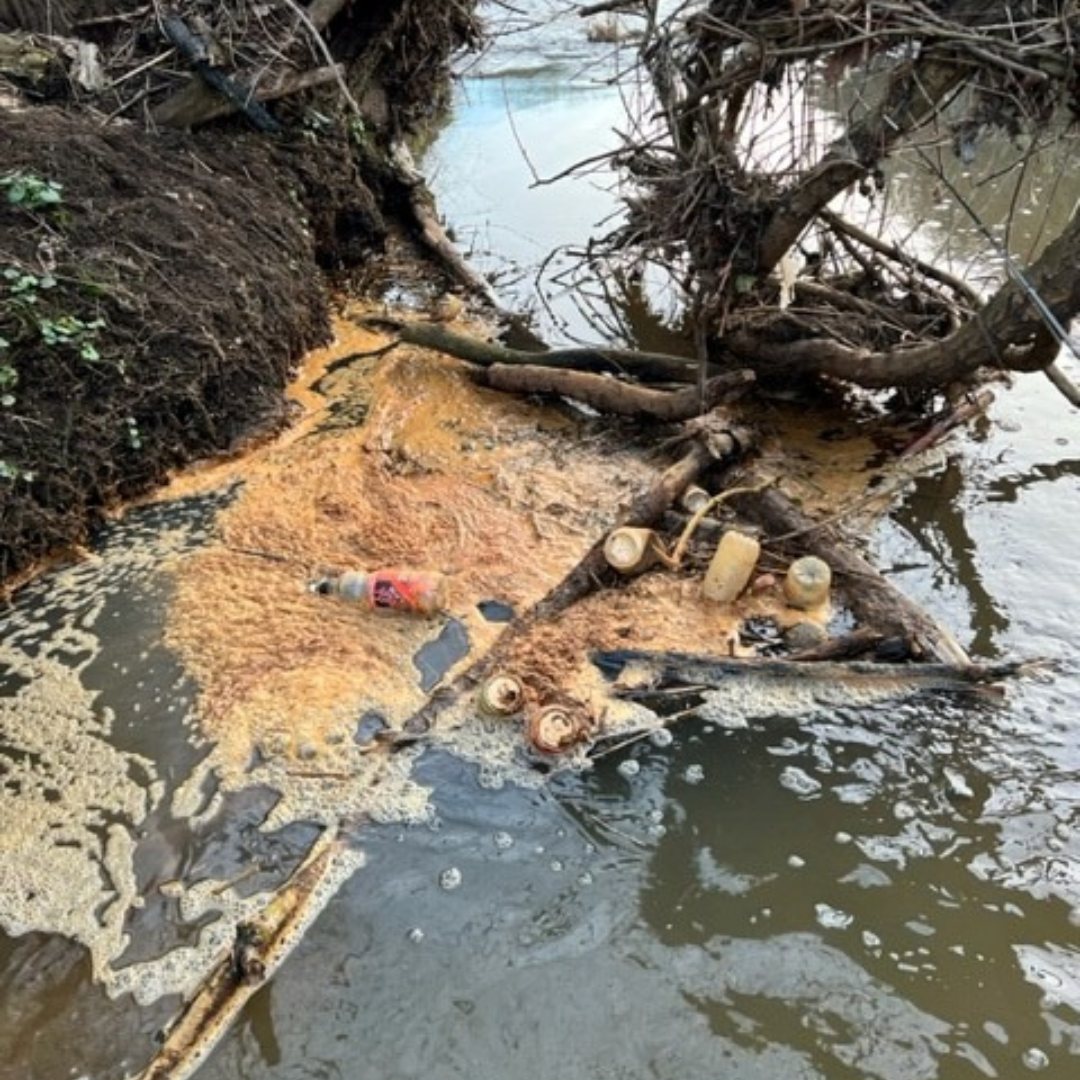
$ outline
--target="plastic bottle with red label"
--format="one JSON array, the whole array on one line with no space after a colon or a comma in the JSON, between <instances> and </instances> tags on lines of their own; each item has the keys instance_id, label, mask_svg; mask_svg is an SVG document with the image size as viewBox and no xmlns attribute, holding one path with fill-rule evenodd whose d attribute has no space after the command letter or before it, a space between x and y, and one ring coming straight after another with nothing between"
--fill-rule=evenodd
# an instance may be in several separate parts
<instances>
[{"instance_id":1,"label":"plastic bottle with red label","mask_svg":"<svg viewBox=\"0 0 1080 1080\"><path fill-rule=\"evenodd\" d=\"M371 610L379 612L409 614L430 617L440 613L445 607L445 578L437 572L401 569L382 569L368 572L350 571L321 578L312 584L311 589L315 592L362 604Z\"/></svg>"}]
</instances>

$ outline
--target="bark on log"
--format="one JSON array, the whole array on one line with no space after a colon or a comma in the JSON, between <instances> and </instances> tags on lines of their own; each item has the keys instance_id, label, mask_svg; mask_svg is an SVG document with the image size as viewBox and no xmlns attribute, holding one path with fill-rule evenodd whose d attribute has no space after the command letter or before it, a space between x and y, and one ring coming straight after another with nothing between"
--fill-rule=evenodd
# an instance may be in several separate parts
<instances>
[{"instance_id":1,"label":"bark on log","mask_svg":"<svg viewBox=\"0 0 1080 1080\"><path fill-rule=\"evenodd\" d=\"M738 332L722 338L721 343L738 361L762 374L802 373L827 375L869 388L908 387L938 387L966 379L983 367L1025 372L1046 369L1056 356L1057 346L1048 349L1043 310L1032 301L1028 288L1015 279L1002 286L991 300L962 327L939 341L875 352L850 347L829 339L811 339L783 344L762 341L750 333ZM1052 242L1025 275L1027 283L1057 320L1066 325L1080 309L1080 269L1075 256L1080 247L1080 212L1075 211L1066 229Z\"/></svg>"},{"instance_id":2,"label":"bark on log","mask_svg":"<svg viewBox=\"0 0 1080 1080\"><path fill-rule=\"evenodd\" d=\"M742 370L726 373L709 380L702 390L692 385L673 391L651 389L603 375L541 366L535 364L509 365L499 363L478 372L478 380L495 389L511 393L556 395L577 400L601 412L632 417L649 417L664 422L679 422L708 411L751 383L755 377L751 371Z\"/></svg>"},{"instance_id":3,"label":"bark on log","mask_svg":"<svg viewBox=\"0 0 1080 1080\"><path fill-rule=\"evenodd\" d=\"M539 352L525 352L457 333L429 323L409 322L385 318L368 318L361 321L363 325L391 328L402 342L442 352L487 367L497 364L514 365L537 365L554 368L629 375L645 381L684 383L694 382L697 372L697 362L673 355L594 347L577 347Z\"/></svg>"},{"instance_id":4,"label":"bark on log","mask_svg":"<svg viewBox=\"0 0 1080 1080\"><path fill-rule=\"evenodd\" d=\"M221 96L199 79L192 79L185 87L155 108L153 115L154 121L165 127L190 128L236 113L238 107L234 102ZM262 102L280 99L302 91L334 82L345 74L341 64L334 67L327 66L291 75L282 76L252 88L253 99Z\"/></svg>"},{"instance_id":5,"label":"bark on log","mask_svg":"<svg viewBox=\"0 0 1080 1080\"><path fill-rule=\"evenodd\" d=\"M770 488L759 495L740 498L740 513L763 526L768 535L777 536L795 532L800 533L800 546L829 564L852 611L860 622L887 635L899 635L908 640L913 655L958 667L967 667L971 662L966 652L952 634L894 586L874 567L848 544L833 527L819 527L779 491Z\"/></svg>"}]
</instances>

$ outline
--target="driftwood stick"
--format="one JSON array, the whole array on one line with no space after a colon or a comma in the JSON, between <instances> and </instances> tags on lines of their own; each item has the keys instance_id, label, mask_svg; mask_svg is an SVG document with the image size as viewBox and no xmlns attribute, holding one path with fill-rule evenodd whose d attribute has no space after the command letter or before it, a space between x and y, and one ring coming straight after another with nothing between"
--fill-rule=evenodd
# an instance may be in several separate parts
<instances>
[{"instance_id":1,"label":"driftwood stick","mask_svg":"<svg viewBox=\"0 0 1080 1080\"><path fill-rule=\"evenodd\" d=\"M233 950L221 956L184 1007L153 1059L139 1075L139 1080L185 1080L193 1074L229 1029L246 1002L274 974L325 902L323 891L347 853L347 843L335 829L318 836L304 860L251 923L239 925Z\"/></svg>"},{"instance_id":2,"label":"driftwood stick","mask_svg":"<svg viewBox=\"0 0 1080 1080\"><path fill-rule=\"evenodd\" d=\"M869 248L899 263L917 270L925 276L943 284L964 300L976 311L984 303L978 293L966 282L938 266L924 261L847 221L831 210L826 209L819 212L819 216L827 225Z\"/></svg>"},{"instance_id":3,"label":"driftwood stick","mask_svg":"<svg viewBox=\"0 0 1080 1080\"><path fill-rule=\"evenodd\" d=\"M650 696L659 687L719 687L738 677L791 680L857 686L902 684L906 689L959 690L1025 674L1037 668L1039 664L1026 661L1008 661L991 664L951 663L890 664L859 660L808 662L797 660L766 658L739 659L672 652L652 652L637 650L617 650L593 654L593 662L608 675L617 674L628 664L643 665L654 677L654 685L648 688L629 688L621 692L624 697Z\"/></svg>"},{"instance_id":4,"label":"driftwood stick","mask_svg":"<svg viewBox=\"0 0 1080 1080\"><path fill-rule=\"evenodd\" d=\"M1047 377L1073 407L1080 407L1080 389L1068 377L1055 361L1043 369Z\"/></svg>"},{"instance_id":5,"label":"driftwood stick","mask_svg":"<svg viewBox=\"0 0 1080 1080\"><path fill-rule=\"evenodd\" d=\"M657 390L621 381L610 376L568 369L561 369L532 364L508 364L498 363L477 372L478 380L499 391L528 394L551 394L577 400L602 412L625 416L650 417L665 422L678 422L708 411L755 380L753 373L747 370L726 373L707 381L703 392L693 385L671 391Z\"/></svg>"},{"instance_id":6,"label":"driftwood stick","mask_svg":"<svg viewBox=\"0 0 1080 1080\"><path fill-rule=\"evenodd\" d=\"M986 412L995 399L992 391L984 389L972 397L962 402L935 423L924 433L902 450L900 460L911 457L933 447L959 426Z\"/></svg>"},{"instance_id":7,"label":"driftwood stick","mask_svg":"<svg viewBox=\"0 0 1080 1080\"><path fill-rule=\"evenodd\" d=\"M525 636L540 622L552 619L600 586L610 572L603 554L603 536L593 546L563 580L553 588L527 612L508 626L489 652L472 664L448 685L434 693L426 704L406 721L404 738L408 739L431 728L440 712L454 705L494 670L511 645ZM728 455L740 454L753 444L754 434L746 428L733 428L726 437L714 435L710 442L711 449L695 440L682 457L657 477L651 485L634 500L626 516L619 524L627 526L649 526L659 520L687 486L717 460L714 451L727 447Z\"/></svg>"},{"instance_id":8,"label":"driftwood stick","mask_svg":"<svg viewBox=\"0 0 1080 1080\"><path fill-rule=\"evenodd\" d=\"M969 656L952 634L887 580L876 568L854 550L833 527L819 527L778 490L772 488L752 497L742 497L739 512L763 526L769 535L799 533L801 546L828 563L835 575L852 611L861 622L888 635L899 635L908 640L913 656L965 668L971 663Z\"/></svg>"},{"instance_id":9,"label":"driftwood stick","mask_svg":"<svg viewBox=\"0 0 1080 1080\"><path fill-rule=\"evenodd\" d=\"M441 326L429 323L409 322L380 317L361 319L361 326L392 329L402 342L442 352L487 367L497 364L512 365L540 365L545 367L632 375L644 381L689 383L696 379L697 363L682 357L630 350L593 347L576 347L538 352L526 352L451 331Z\"/></svg>"}]
</instances>

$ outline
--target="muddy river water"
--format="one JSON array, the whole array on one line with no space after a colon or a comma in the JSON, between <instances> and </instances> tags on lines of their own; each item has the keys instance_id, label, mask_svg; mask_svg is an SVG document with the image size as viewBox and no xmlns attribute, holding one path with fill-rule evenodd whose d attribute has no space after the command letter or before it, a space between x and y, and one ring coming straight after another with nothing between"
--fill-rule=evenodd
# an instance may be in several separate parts
<instances>
[{"instance_id":1,"label":"muddy river water","mask_svg":"<svg viewBox=\"0 0 1080 1080\"><path fill-rule=\"evenodd\" d=\"M1002 706L901 702L795 710L761 699L709 724L697 721L545 782L496 767L468 741L412 750L392 796L347 805L363 856L271 982L259 989L198 1075L207 1078L660 1078L713 1077L920 1080L1040 1075L1071 1080L1080 1068L1080 682L1074 660L1080 591L1075 552L1080 461L1076 416L1045 381L1032 375L999 393L989 421L911 488L870 539L879 566L952 628L976 657L1044 656L1061 662L1055 677L1017 683ZM165 630L171 604L191 603L192 583L176 585L175 566L209 541L236 488L137 510L105 533L94 559L35 582L0 621L0 691L22 714L0 713L0 799L4 901L0 937L0 1079L122 1078L145 1064L185 982L184 963L168 961L198 941L213 956L218 912L241 913L289 874L343 794L290 795L272 828L259 827L278 797L266 785L220 784L206 761L258 778L265 762L234 759L226 725L244 720L243 701L219 704L216 750L189 719L199 686L179 655L211 668L197 635ZM604 175L530 189L533 170L550 175L597 148L598 135L620 124L621 99L603 80L611 60L571 18L510 36L468 72L452 120L429 153L428 170L459 241L499 277L509 302L535 295L533 274L554 245L577 242L614 207ZM256 697L265 671L284 662L257 630L279 605L302 639L304 613L270 576L212 595L212 605L255 612L233 630L260 662L225 666ZM891 212L964 258L994 263L943 193L913 170ZM1010 242L1022 252L1048 214L1068 214L1080 192L1059 160L1041 171ZM591 318L552 282L544 332L584 338ZM615 311L611 324L657 340L640 311ZM330 749L296 754L312 770L340 767ZM39 831L28 837L13 822L30 806ZM341 628L326 620L327 650L339 647ZM391 640L409 668L413 638ZM273 756L275 728L263 735L259 753ZM976 190L987 215L1002 196ZM203 564L199 579L209 591L215 566ZM285 521L266 546L289 540Z\"/></svg>"}]
</instances>

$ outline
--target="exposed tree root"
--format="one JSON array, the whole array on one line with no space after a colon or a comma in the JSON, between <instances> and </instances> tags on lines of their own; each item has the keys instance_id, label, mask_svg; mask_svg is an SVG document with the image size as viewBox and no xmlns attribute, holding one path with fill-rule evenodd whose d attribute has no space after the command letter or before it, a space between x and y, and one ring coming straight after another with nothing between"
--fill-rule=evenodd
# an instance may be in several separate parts
<instances>
[{"instance_id":1,"label":"exposed tree root","mask_svg":"<svg viewBox=\"0 0 1080 1080\"><path fill-rule=\"evenodd\" d=\"M394 331L402 342L445 353L485 367L497 364L508 365L541 365L545 367L627 375L648 382L688 383L695 381L697 370L696 363L684 357L622 349L587 347L556 349L545 352L526 352L451 331L442 326L429 323L408 322L382 317L362 319L362 325Z\"/></svg>"},{"instance_id":2,"label":"exposed tree root","mask_svg":"<svg viewBox=\"0 0 1080 1080\"><path fill-rule=\"evenodd\" d=\"M533 364L511 365L498 363L479 371L476 378L493 388L511 393L556 395L576 400L604 413L633 417L648 417L664 422L676 422L689 419L711 409L746 388L755 378L752 371L742 370L726 373L708 380L702 389L689 386L673 391L651 389L606 376L572 370L544 367Z\"/></svg>"}]
</instances>

